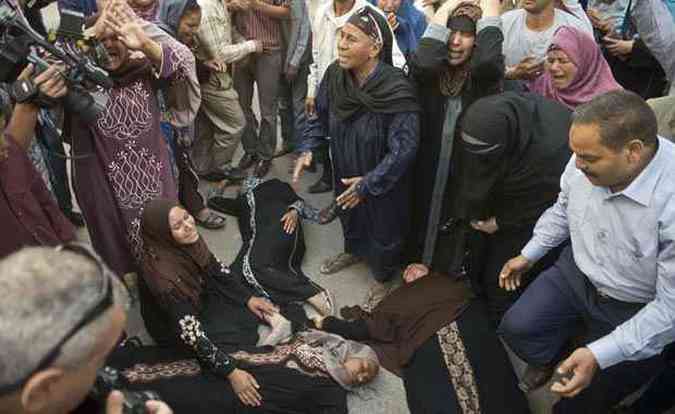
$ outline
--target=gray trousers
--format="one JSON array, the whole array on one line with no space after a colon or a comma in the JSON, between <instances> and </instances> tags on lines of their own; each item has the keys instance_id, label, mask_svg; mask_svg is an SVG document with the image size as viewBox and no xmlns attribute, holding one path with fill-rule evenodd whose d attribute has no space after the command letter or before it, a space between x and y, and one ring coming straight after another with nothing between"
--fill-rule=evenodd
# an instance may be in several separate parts
<instances>
[{"instance_id":1,"label":"gray trousers","mask_svg":"<svg viewBox=\"0 0 675 414\"><path fill-rule=\"evenodd\" d=\"M239 97L240 103L246 118L246 125L241 139L244 150L247 154L256 156L260 159L269 160L273 158L276 145L277 121L277 103L282 66L280 49L263 53L249 55L235 65L234 76L234 85ZM252 107L254 82L257 86L260 109L260 123L256 118Z\"/></svg>"},{"instance_id":2,"label":"gray trousers","mask_svg":"<svg viewBox=\"0 0 675 414\"><path fill-rule=\"evenodd\" d=\"M202 98L202 103L196 119L196 136L192 148L192 158L196 172L200 174L207 174L213 172L221 171L230 164L245 128L246 120L239 101L239 97L233 86L233 81L227 73L213 73L207 82L201 84Z\"/></svg>"}]
</instances>

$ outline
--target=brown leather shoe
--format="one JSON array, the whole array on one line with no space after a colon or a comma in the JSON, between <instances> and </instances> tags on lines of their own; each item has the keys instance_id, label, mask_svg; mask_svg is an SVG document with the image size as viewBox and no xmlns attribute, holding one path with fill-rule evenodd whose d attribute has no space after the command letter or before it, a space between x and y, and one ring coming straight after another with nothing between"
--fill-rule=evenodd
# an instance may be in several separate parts
<instances>
[{"instance_id":1,"label":"brown leather shoe","mask_svg":"<svg viewBox=\"0 0 675 414\"><path fill-rule=\"evenodd\" d=\"M254 175L259 178L261 178L265 177L268 173L271 166L272 162L271 160L260 160L257 164L254 171Z\"/></svg>"},{"instance_id":2,"label":"brown leather shoe","mask_svg":"<svg viewBox=\"0 0 675 414\"><path fill-rule=\"evenodd\" d=\"M522 378L518 384L519 388L525 393L529 393L545 385L551 378L554 372L554 367L545 366L545 367L529 365L528 364Z\"/></svg>"},{"instance_id":3,"label":"brown leather shoe","mask_svg":"<svg viewBox=\"0 0 675 414\"><path fill-rule=\"evenodd\" d=\"M257 160L255 155L250 154L246 152L239 162L238 167L243 170L245 170L249 168L255 164Z\"/></svg>"}]
</instances>

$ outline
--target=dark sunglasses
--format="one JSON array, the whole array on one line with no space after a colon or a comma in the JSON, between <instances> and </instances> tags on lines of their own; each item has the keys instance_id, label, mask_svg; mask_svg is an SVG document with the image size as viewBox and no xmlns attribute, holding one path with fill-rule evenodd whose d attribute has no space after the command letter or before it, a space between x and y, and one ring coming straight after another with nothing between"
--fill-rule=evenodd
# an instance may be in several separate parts
<instances>
[{"instance_id":1,"label":"dark sunglasses","mask_svg":"<svg viewBox=\"0 0 675 414\"><path fill-rule=\"evenodd\" d=\"M95 320L114 305L113 284L112 275L99 257L87 246L76 243L70 243L56 247L56 251L68 251L85 256L95 262L99 271L99 286L97 290L97 297L92 306L82 317L79 322L72 327L51 349L40 361L35 368L14 383L0 386L0 395L8 394L21 388L28 380L35 373L45 369L51 365L61 356L62 348L74 335L84 327Z\"/></svg>"}]
</instances>

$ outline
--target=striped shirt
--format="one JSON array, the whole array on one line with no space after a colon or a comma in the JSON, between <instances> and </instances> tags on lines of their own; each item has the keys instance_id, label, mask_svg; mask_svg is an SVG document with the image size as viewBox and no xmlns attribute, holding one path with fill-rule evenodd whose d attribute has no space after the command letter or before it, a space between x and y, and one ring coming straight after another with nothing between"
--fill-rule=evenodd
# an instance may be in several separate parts
<instances>
[{"instance_id":1,"label":"striped shirt","mask_svg":"<svg viewBox=\"0 0 675 414\"><path fill-rule=\"evenodd\" d=\"M256 40L261 41L264 49L281 49L281 32L280 21L264 14L260 11L251 9L246 11L240 11L235 14L235 25L240 34L247 40ZM278 6L290 7L290 0L259 0L265 3Z\"/></svg>"}]
</instances>

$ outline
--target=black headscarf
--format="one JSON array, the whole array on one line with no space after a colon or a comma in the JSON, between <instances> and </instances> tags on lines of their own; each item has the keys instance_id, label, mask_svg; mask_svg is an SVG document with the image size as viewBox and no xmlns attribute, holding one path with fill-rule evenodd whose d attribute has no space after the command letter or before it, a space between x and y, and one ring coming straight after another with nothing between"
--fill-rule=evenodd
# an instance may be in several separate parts
<instances>
[{"instance_id":1,"label":"black headscarf","mask_svg":"<svg viewBox=\"0 0 675 414\"><path fill-rule=\"evenodd\" d=\"M463 218L482 219L496 215L501 228L509 222L534 222L539 216L555 199L559 190L559 178L570 156L567 140L571 119L571 112L564 106L536 95L509 92L478 100L466 110L462 120L458 162L461 178L460 189Z\"/></svg>"},{"instance_id":2,"label":"black headscarf","mask_svg":"<svg viewBox=\"0 0 675 414\"><path fill-rule=\"evenodd\" d=\"M350 70L342 69L336 61L327 69L328 91L331 109L338 118L343 121L348 119L360 111L388 114L404 112L416 112L420 110L415 89L401 70L392 66L392 58L393 36L390 28L384 17L371 6L365 6L353 14L357 19L366 16L377 23L380 32L382 36L382 49L379 57L381 62L363 86L359 86L352 76ZM354 25L362 30L359 25Z\"/></svg>"}]
</instances>

